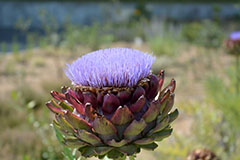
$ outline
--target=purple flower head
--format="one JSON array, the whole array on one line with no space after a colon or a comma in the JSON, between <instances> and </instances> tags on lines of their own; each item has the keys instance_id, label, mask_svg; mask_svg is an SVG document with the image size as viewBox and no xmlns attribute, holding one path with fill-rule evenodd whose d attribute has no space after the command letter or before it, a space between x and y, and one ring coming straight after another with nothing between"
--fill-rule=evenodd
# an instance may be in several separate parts
<instances>
[{"instance_id":1,"label":"purple flower head","mask_svg":"<svg viewBox=\"0 0 240 160\"><path fill-rule=\"evenodd\" d=\"M240 40L240 31L235 31L237 32L232 32L229 37L231 41L232 40L235 41L236 40Z\"/></svg>"},{"instance_id":2,"label":"purple flower head","mask_svg":"<svg viewBox=\"0 0 240 160\"><path fill-rule=\"evenodd\" d=\"M122 48L112 48L108 49L105 49L92 52L85 55L79 58L71 64L72 65L67 64L67 68L64 70L66 75L72 82L75 85L89 86L98 88L103 87L108 87L112 86L117 87L131 87L137 84L140 79L146 77L150 72L150 70L155 58L148 54L139 51L134 49Z\"/></svg>"}]
</instances>

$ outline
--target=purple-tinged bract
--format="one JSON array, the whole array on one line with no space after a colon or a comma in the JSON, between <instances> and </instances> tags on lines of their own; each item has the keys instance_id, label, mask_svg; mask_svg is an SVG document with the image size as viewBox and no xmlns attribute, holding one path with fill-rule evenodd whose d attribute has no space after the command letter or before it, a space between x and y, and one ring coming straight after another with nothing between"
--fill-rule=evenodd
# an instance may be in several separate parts
<instances>
[{"instance_id":1,"label":"purple-tinged bract","mask_svg":"<svg viewBox=\"0 0 240 160\"><path fill-rule=\"evenodd\" d=\"M151 67L154 61L154 57L146 53L144 53L134 49L122 48L111 48L109 49L105 49L92 52L83 56L79 58L66 68L65 73L70 80L76 85L96 87L98 88L103 87L131 87L136 85L139 80L149 75Z\"/></svg>"}]
</instances>

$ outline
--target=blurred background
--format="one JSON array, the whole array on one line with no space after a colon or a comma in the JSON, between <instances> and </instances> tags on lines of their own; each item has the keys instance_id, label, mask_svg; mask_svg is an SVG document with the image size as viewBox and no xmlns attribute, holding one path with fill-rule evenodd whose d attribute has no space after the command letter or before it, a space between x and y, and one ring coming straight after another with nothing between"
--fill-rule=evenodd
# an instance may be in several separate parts
<instances>
[{"instance_id":1,"label":"blurred background","mask_svg":"<svg viewBox=\"0 0 240 160\"><path fill-rule=\"evenodd\" d=\"M51 90L59 90L62 85L71 85L69 80L65 76L63 70L66 64L88 52L103 48L116 47L125 47L138 49L152 54L157 57L152 69L157 75L162 68L166 71L166 83L173 77L177 80L176 100L175 106L179 108L180 116L173 125L174 132L171 137L159 143L159 147L153 152L144 151L137 155L137 159L142 160L150 159L155 160L159 159L166 160L184 160L193 150L205 148L213 152L223 160L240 160L240 96L236 85L237 81L236 77L238 73L236 68L235 57L227 54L225 42L231 32L240 29L240 0L136 0L61 0L57 1L37 0L0 0L0 125L0 160L51 160L64 159L63 153L66 154L70 151L58 144L54 131L49 125L54 117L45 106L45 102L51 98L49 94Z\"/></svg>"}]
</instances>

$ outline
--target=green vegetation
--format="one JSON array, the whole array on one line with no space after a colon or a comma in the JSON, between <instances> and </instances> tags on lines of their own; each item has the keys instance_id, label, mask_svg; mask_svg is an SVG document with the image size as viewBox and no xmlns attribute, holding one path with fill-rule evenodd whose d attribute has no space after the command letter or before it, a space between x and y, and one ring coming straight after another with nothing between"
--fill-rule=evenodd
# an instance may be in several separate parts
<instances>
[{"instance_id":1,"label":"green vegetation","mask_svg":"<svg viewBox=\"0 0 240 160\"><path fill-rule=\"evenodd\" d=\"M72 50L76 49L76 47L80 45L91 48L92 50L96 50L99 49L100 46L104 44L106 45L110 44L113 40L114 37L106 31L104 30L106 29L98 24L94 24L91 26L79 26L67 25L66 29L62 36L64 37L64 39L61 43L61 45L62 45L68 49Z\"/></svg>"},{"instance_id":2,"label":"green vegetation","mask_svg":"<svg viewBox=\"0 0 240 160\"><path fill-rule=\"evenodd\" d=\"M1 50L0 50L2 54L5 54L7 50L7 44L3 42L0 44L0 46Z\"/></svg>"},{"instance_id":3,"label":"green vegetation","mask_svg":"<svg viewBox=\"0 0 240 160\"><path fill-rule=\"evenodd\" d=\"M0 99L1 103L0 116L2 127L7 129L0 132L0 136L2 140L0 144L1 148L5 150L8 148L10 149L7 153L1 152L0 154L2 158L7 159L11 157L9 156L14 156L14 158L19 159L62 159L61 153L59 153L60 149L57 144L55 139L52 139L52 136L48 137L52 131L45 122L51 122L44 107L44 98L38 93L30 88L23 87L17 88L11 92L11 96L7 99Z\"/></svg>"},{"instance_id":4,"label":"green vegetation","mask_svg":"<svg viewBox=\"0 0 240 160\"><path fill-rule=\"evenodd\" d=\"M178 51L181 46L178 44L184 44L180 41L180 37L179 36L175 34L175 35L168 31L163 31L162 33L164 34L160 35L156 35L152 37L148 37L149 40L148 41L149 45L151 48L154 54L158 56L164 55L171 56L176 56L176 55Z\"/></svg>"},{"instance_id":5,"label":"green vegetation","mask_svg":"<svg viewBox=\"0 0 240 160\"><path fill-rule=\"evenodd\" d=\"M240 95L236 90L236 85L235 70L232 68L225 73L225 77L223 77L228 79L224 80L222 78L214 76L209 78L207 85L207 89L209 97L209 101L216 107L216 109L221 111L222 113L221 117L227 128L225 129L223 133L228 137L228 141L225 142L225 146L224 150L230 152L230 153L235 152L238 150L240 150L239 145L239 134L240 128L239 124L240 116L240 108L238 107L240 104Z\"/></svg>"},{"instance_id":6,"label":"green vegetation","mask_svg":"<svg viewBox=\"0 0 240 160\"><path fill-rule=\"evenodd\" d=\"M209 48L218 48L221 46L225 36L226 36L219 24L215 23L217 22L206 20L208 21L198 22L194 22L187 24L184 25L182 31L182 35L184 39L188 42L203 46Z\"/></svg>"}]
</instances>

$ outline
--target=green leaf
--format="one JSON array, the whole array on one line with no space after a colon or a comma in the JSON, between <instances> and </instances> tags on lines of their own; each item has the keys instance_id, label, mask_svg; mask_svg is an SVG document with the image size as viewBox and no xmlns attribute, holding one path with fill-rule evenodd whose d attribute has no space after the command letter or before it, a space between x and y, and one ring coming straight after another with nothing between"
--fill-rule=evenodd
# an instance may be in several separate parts
<instances>
[{"instance_id":1,"label":"green leaf","mask_svg":"<svg viewBox=\"0 0 240 160\"><path fill-rule=\"evenodd\" d=\"M66 158L69 160L75 160L75 156L72 154L72 150L71 149L66 147L63 143L64 139L64 137L59 130L59 129L54 126L55 127L53 127L56 134L57 139L61 145L63 149L63 154L65 157Z\"/></svg>"},{"instance_id":2,"label":"green leaf","mask_svg":"<svg viewBox=\"0 0 240 160\"><path fill-rule=\"evenodd\" d=\"M122 147L118 148L117 149L121 152L127 155L132 155L136 153L137 153L138 149L136 145L130 144L131 145L126 145Z\"/></svg>"},{"instance_id":3,"label":"green leaf","mask_svg":"<svg viewBox=\"0 0 240 160\"><path fill-rule=\"evenodd\" d=\"M161 131L155 133L150 137L153 137L155 141L160 141L167 137L171 135L173 129L169 128L171 129L165 129Z\"/></svg>"},{"instance_id":4,"label":"green leaf","mask_svg":"<svg viewBox=\"0 0 240 160\"><path fill-rule=\"evenodd\" d=\"M153 143L145 145L139 145L140 147L147 150L151 150L152 151L158 147L158 145L157 144L153 142Z\"/></svg>"},{"instance_id":5,"label":"green leaf","mask_svg":"<svg viewBox=\"0 0 240 160\"><path fill-rule=\"evenodd\" d=\"M125 160L126 158L126 156L122 153L114 149L112 150L109 152L108 151L107 157L111 159L121 160Z\"/></svg>"},{"instance_id":6,"label":"green leaf","mask_svg":"<svg viewBox=\"0 0 240 160\"><path fill-rule=\"evenodd\" d=\"M90 146L86 146L86 147L79 148L79 150L84 157L89 157L96 156L96 151L95 153L94 147Z\"/></svg>"},{"instance_id":7,"label":"green leaf","mask_svg":"<svg viewBox=\"0 0 240 160\"><path fill-rule=\"evenodd\" d=\"M133 156L129 156L129 160L135 160L136 156L137 155L131 155Z\"/></svg>"}]
</instances>

